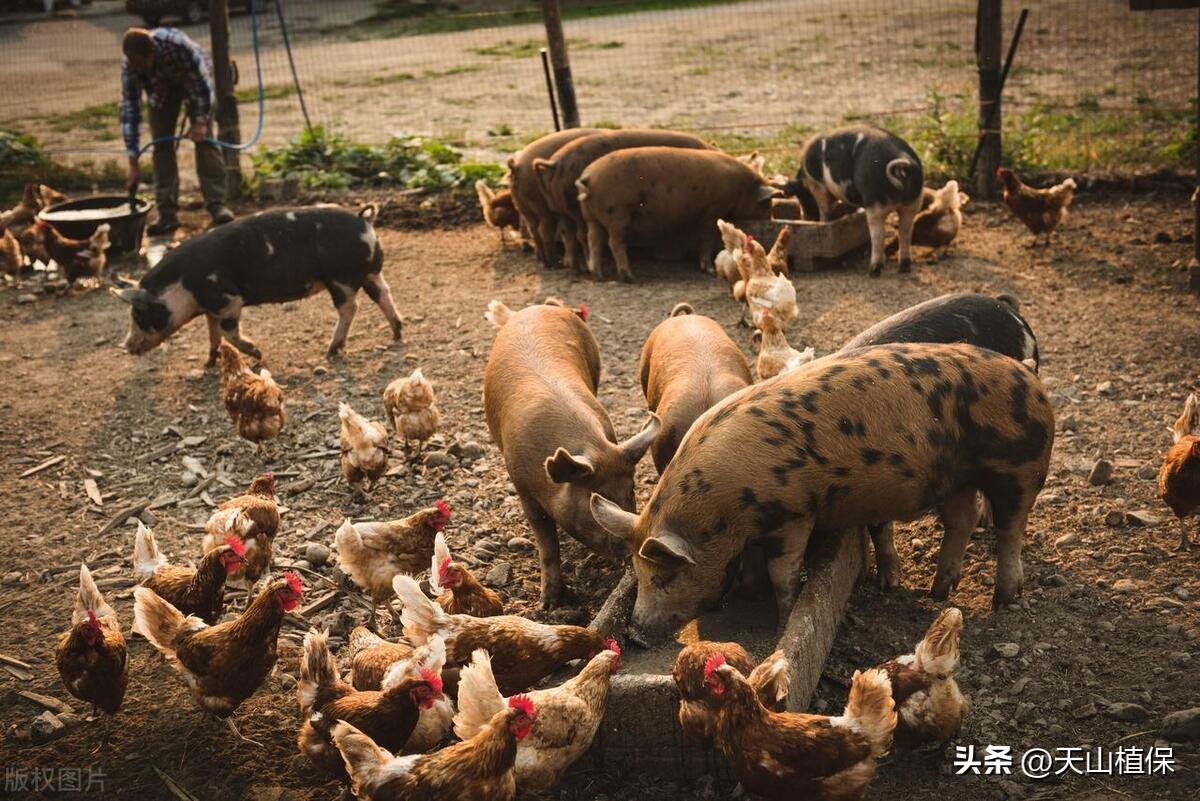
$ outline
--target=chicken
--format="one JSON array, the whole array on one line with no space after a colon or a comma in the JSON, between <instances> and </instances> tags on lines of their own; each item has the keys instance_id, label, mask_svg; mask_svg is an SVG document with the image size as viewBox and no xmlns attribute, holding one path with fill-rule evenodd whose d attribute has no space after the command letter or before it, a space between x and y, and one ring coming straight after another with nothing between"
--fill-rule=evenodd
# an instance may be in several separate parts
<instances>
[{"instance_id":1,"label":"chicken","mask_svg":"<svg viewBox=\"0 0 1200 801\"><path fill-rule=\"evenodd\" d=\"M606 642L598 633L578 626L542 624L514 615L479 618L466 615L450 615L426 596L412 577L401 574L394 579L394 588L403 605L401 616L405 638L419 646L437 634L445 638L448 666L455 667L465 665L477 648L485 648L492 656L492 664L500 692L505 695L523 691L568 662L594 656L606 647Z\"/></svg>"},{"instance_id":2,"label":"chicken","mask_svg":"<svg viewBox=\"0 0 1200 801\"><path fill-rule=\"evenodd\" d=\"M1050 235L1065 218L1078 184L1071 178L1047 189L1035 189L1025 185L1012 171L1000 166L995 173L1002 184L1002 201L1009 209L1034 235L1034 245L1042 234L1046 234L1046 243L1049 244Z\"/></svg>"},{"instance_id":3,"label":"chicken","mask_svg":"<svg viewBox=\"0 0 1200 801\"><path fill-rule=\"evenodd\" d=\"M245 493L221 503L205 524L205 534L202 540L202 551L207 554L222 547L231 535L244 542L245 552L238 568L227 569L227 579L252 584L267 571L271 563L273 542L280 525L280 512L275 497L275 473L269 472L255 478Z\"/></svg>"},{"instance_id":4,"label":"chicken","mask_svg":"<svg viewBox=\"0 0 1200 801\"><path fill-rule=\"evenodd\" d=\"M416 442L418 451L437 431L440 419L440 413L435 403L433 386L424 376L422 371L417 367L410 376L392 381L384 390L383 403L387 416L397 435L402 438L407 449L410 442Z\"/></svg>"},{"instance_id":5,"label":"chicken","mask_svg":"<svg viewBox=\"0 0 1200 801\"><path fill-rule=\"evenodd\" d=\"M340 751L351 778L354 796L362 801L516 801L514 766L518 745L533 729L538 714L534 705L526 696L515 696L471 739L432 753L395 757L350 724L339 723L332 728L332 739Z\"/></svg>"},{"instance_id":6,"label":"chicken","mask_svg":"<svg viewBox=\"0 0 1200 801\"><path fill-rule=\"evenodd\" d=\"M340 432L340 459L343 476L352 487L358 488L363 481L367 481L367 490L371 489L387 469L390 456L390 445L388 432L382 424L370 421L353 410L348 403L342 402L339 406Z\"/></svg>"},{"instance_id":7,"label":"chicken","mask_svg":"<svg viewBox=\"0 0 1200 801\"><path fill-rule=\"evenodd\" d=\"M272 670L277 660L277 638L284 614L295 609L303 598L302 580L294 573L285 572L281 578L266 584L238 618L210 626L194 616L187 616L147 587L135 587L134 632L141 634L166 658L185 681L198 707L226 721L230 729L239 739L246 740L237 729L230 717L240 704L255 692Z\"/></svg>"},{"instance_id":8,"label":"chicken","mask_svg":"<svg viewBox=\"0 0 1200 801\"><path fill-rule=\"evenodd\" d=\"M575 677L554 688L530 692L528 696L538 711L538 727L518 744L515 765L515 779L522 790L548 790L559 784L565 772L590 746L603 717L612 676L619 670L621 649L614 640L609 640L605 649L591 659ZM454 732L461 740L469 740L485 727L494 716L505 708L507 701L497 688L488 651L478 648L473 654L471 663L462 669L458 691L458 712L454 717Z\"/></svg>"},{"instance_id":9,"label":"chicken","mask_svg":"<svg viewBox=\"0 0 1200 801\"><path fill-rule=\"evenodd\" d=\"M765 380L790 371L813 360L815 356L815 349L810 346L802 352L791 347L776 317L769 311L764 311L759 319L760 328L755 335L759 340L759 353L756 363L756 367L760 381Z\"/></svg>"},{"instance_id":10,"label":"chicken","mask_svg":"<svg viewBox=\"0 0 1200 801\"><path fill-rule=\"evenodd\" d=\"M1176 550L1187 551L1194 547L1189 535L1188 518L1200 511L1200 437L1195 434L1200 397L1193 392L1185 402L1184 412L1176 422L1173 429L1174 443L1166 453L1158 478L1159 496L1180 521L1181 538Z\"/></svg>"},{"instance_id":11,"label":"chicken","mask_svg":"<svg viewBox=\"0 0 1200 801\"><path fill-rule=\"evenodd\" d=\"M712 747L720 706L708 691L704 676L704 667L709 657L718 653L731 665L748 678L764 707L781 712L789 690L788 661L782 651L776 651L755 667L742 645L732 642L697 641L684 647L676 657L672 674L680 694L679 722L685 737L700 747Z\"/></svg>"},{"instance_id":12,"label":"chicken","mask_svg":"<svg viewBox=\"0 0 1200 801\"><path fill-rule=\"evenodd\" d=\"M786 274L786 260L791 236L791 227L785 227L781 231L769 256L759 243L748 236L739 257L739 269L745 277L741 290L755 327L761 327L760 319L765 310L774 314L784 331L799 316L795 288ZM735 297L740 293L735 284Z\"/></svg>"},{"instance_id":13,"label":"chicken","mask_svg":"<svg viewBox=\"0 0 1200 801\"><path fill-rule=\"evenodd\" d=\"M451 509L444 500L440 500L432 507L420 510L401 520L394 521L353 523L347 518L334 535L341 569L360 587L369 593L377 606L384 603L395 621L400 617L387 601L393 596L392 580L401 573L418 573L426 568L433 556L435 536L451 521Z\"/></svg>"},{"instance_id":14,"label":"chicken","mask_svg":"<svg viewBox=\"0 0 1200 801\"><path fill-rule=\"evenodd\" d=\"M41 183L38 187L38 195L43 208L63 203L69 202L70 198L65 194L56 190L49 186Z\"/></svg>"},{"instance_id":15,"label":"chicken","mask_svg":"<svg viewBox=\"0 0 1200 801\"><path fill-rule=\"evenodd\" d=\"M81 278L97 278L103 272L106 262L106 252L110 246L109 235L110 227L108 223L101 224L88 239L71 239L62 235L52 225L40 219L35 222L34 227L45 251L59 266L64 278L72 285Z\"/></svg>"},{"instance_id":16,"label":"chicken","mask_svg":"<svg viewBox=\"0 0 1200 801\"><path fill-rule=\"evenodd\" d=\"M18 239L5 225L0 225L0 272L11 275L17 274L24 265L24 252Z\"/></svg>"},{"instance_id":17,"label":"chicken","mask_svg":"<svg viewBox=\"0 0 1200 801\"><path fill-rule=\"evenodd\" d=\"M876 770L876 760L887 752L897 720L889 677L879 669L854 674L845 712L839 717L771 711L764 707L747 679L719 653L710 656L704 668L705 682L719 709L715 739L746 792L773 801L793 801L798 798L815 801L860 799Z\"/></svg>"},{"instance_id":18,"label":"chicken","mask_svg":"<svg viewBox=\"0 0 1200 801\"><path fill-rule=\"evenodd\" d=\"M22 199L17 205L0 214L0 225L7 227L21 227L33 225L37 214L43 206L38 185L27 183L24 189Z\"/></svg>"},{"instance_id":19,"label":"chicken","mask_svg":"<svg viewBox=\"0 0 1200 801\"><path fill-rule=\"evenodd\" d=\"M502 600L496 592L482 585L466 566L453 560L443 532L439 532L435 538L429 583L431 590L437 598L437 603L449 614L463 614L478 617L486 617L502 615L504 611Z\"/></svg>"},{"instance_id":20,"label":"chicken","mask_svg":"<svg viewBox=\"0 0 1200 801\"><path fill-rule=\"evenodd\" d=\"M923 199L923 207L914 220L911 243L933 249L949 247L955 240L961 228L962 222L961 207L969 201L969 196L960 191L957 181L949 180L942 189L934 191L926 187ZM890 255L896 252L899 246L899 239L891 239L884 251Z\"/></svg>"},{"instance_id":21,"label":"chicken","mask_svg":"<svg viewBox=\"0 0 1200 801\"><path fill-rule=\"evenodd\" d=\"M382 691L358 691L339 678L335 659L328 649L328 633L311 630L305 636L299 666L300 677L297 686L297 698L304 721L298 735L298 749L318 766L344 780L349 780L341 756L330 740L330 726L339 721L350 723L388 749L395 751L407 744L422 711L432 708L435 702L442 699L442 682L437 672L426 667L415 676L406 675L401 662L394 665L385 677Z\"/></svg>"},{"instance_id":22,"label":"chicken","mask_svg":"<svg viewBox=\"0 0 1200 801\"><path fill-rule=\"evenodd\" d=\"M227 575L239 569L246 551L245 545L239 537L232 535L227 536L223 545L206 552L196 569L168 564L166 559L159 551L152 531L139 520L133 556L134 571L142 586L148 587L185 614L194 615L211 625L220 618L224 604L224 589Z\"/></svg>"},{"instance_id":23,"label":"chicken","mask_svg":"<svg viewBox=\"0 0 1200 801\"><path fill-rule=\"evenodd\" d=\"M115 612L104 600L97 588L86 564L81 564L79 588L69 629L60 635L55 654L56 665L65 687L73 696L92 705L94 715L98 709L112 715L120 708L126 691L128 662L126 641Z\"/></svg>"},{"instance_id":24,"label":"chicken","mask_svg":"<svg viewBox=\"0 0 1200 801\"><path fill-rule=\"evenodd\" d=\"M403 642L389 642L362 625L353 628L342 656L350 661L351 667L347 680L357 690L381 690L383 677L391 666L397 662L411 657L414 651L412 646Z\"/></svg>"},{"instance_id":25,"label":"chicken","mask_svg":"<svg viewBox=\"0 0 1200 801\"><path fill-rule=\"evenodd\" d=\"M282 391L265 368L257 375L250 368L242 354L226 340L222 339L218 348L218 363L222 384L224 404L241 437L261 447L262 442L277 437L287 420Z\"/></svg>"},{"instance_id":26,"label":"chicken","mask_svg":"<svg viewBox=\"0 0 1200 801\"><path fill-rule=\"evenodd\" d=\"M513 311L501 301L497 299L493 299L487 304L487 308L483 316L487 320L497 328L502 327L512 315Z\"/></svg>"},{"instance_id":27,"label":"chicken","mask_svg":"<svg viewBox=\"0 0 1200 801\"><path fill-rule=\"evenodd\" d=\"M508 188L497 192L490 188L485 180L480 179L476 182L475 187L481 206L486 223L499 231L503 244L506 228L521 229L521 217L516 208L512 192Z\"/></svg>"},{"instance_id":28,"label":"chicken","mask_svg":"<svg viewBox=\"0 0 1200 801\"><path fill-rule=\"evenodd\" d=\"M755 150L743 156L737 157L739 161L744 163L759 174L765 176L764 170L765 166L765 157L761 155L758 150Z\"/></svg>"},{"instance_id":29,"label":"chicken","mask_svg":"<svg viewBox=\"0 0 1200 801\"><path fill-rule=\"evenodd\" d=\"M889 675L897 714L897 725L894 733L895 743L899 748L914 749L929 744L941 745L957 735L968 706L953 677L959 658L959 643L963 622L962 611L952 607L942 611L930 626L912 654L901 656L878 667Z\"/></svg>"},{"instance_id":30,"label":"chicken","mask_svg":"<svg viewBox=\"0 0 1200 801\"><path fill-rule=\"evenodd\" d=\"M717 224L723 244L723 249L715 256L714 267L716 274L728 283L732 292L734 286L742 279L738 266L738 254L746 240L746 234L733 224L718 218Z\"/></svg>"}]
</instances>

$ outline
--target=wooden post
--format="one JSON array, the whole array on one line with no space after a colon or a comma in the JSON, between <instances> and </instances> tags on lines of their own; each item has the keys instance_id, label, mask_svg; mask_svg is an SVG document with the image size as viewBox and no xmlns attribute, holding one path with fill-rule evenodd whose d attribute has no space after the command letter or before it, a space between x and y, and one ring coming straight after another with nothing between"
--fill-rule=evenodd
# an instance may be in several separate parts
<instances>
[{"instance_id":1,"label":"wooden post","mask_svg":"<svg viewBox=\"0 0 1200 801\"><path fill-rule=\"evenodd\" d=\"M1194 291L1200 292L1200 146L1197 146L1196 174L1194 178L1194 189L1192 198L1194 221L1193 244L1193 257L1189 265L1189 286ZM1198 45L1197 60L1197 73L1198 85L1197 104L1194 135L1200 145L1200 45ZM1200 30L1200 11L1197 15L1198 27Z\"/></svg>"},{"instance_id":2,"label":"wooden post","mask_svg":"<svg viewBox=\"0 0 1200 801\"><path fill-rule=\"evenodd\" d=\"M229 50L230 29L228 13L228 0L212 0L210 4L210 26L214 79L216 91L216 138L226 143L237 144L241 143L239 116L234 81L234 72ZM242 175L240 165L240 151L222 147L221 152L226 165L227 194L230 199L238 199L242 188Z\"/></svg>"},{"instance_id":3,"label":"wooden post","mask_svg":"<svg viewBox=\"0 0 1200 801\"><path fill-rule=\"evenodd\" d=\"M1000 100L1003 0L978 0L975 50L979 74L979 103L978 124L981 141L978 165L976 190L982 197L993 197L999 188L995 172L1001 161L1001 138L1002 118Z\"/></svg>"},{"instance_id":4,"label":"wooden post","mask_svg":"<svg viewBox=\"0 0 1200 801\"><path fill-rule=\"evenodd\" d=\"M557 90L564 128L578 128L580 122L566 44L562 24L561 14L558 0L542 0L543 15L554 75L554 80Z\"/></svg>"}]
</instances>

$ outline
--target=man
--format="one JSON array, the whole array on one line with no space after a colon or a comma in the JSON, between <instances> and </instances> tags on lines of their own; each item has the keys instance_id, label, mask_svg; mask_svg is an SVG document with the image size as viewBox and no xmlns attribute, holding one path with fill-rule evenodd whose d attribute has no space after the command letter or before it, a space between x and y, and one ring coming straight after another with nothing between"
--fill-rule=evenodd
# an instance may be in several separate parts
<instances>
[{"instance_id":1,"label":"man","mask_svg":"<svg viewBox=\"0 0 1200 801\"><path fill-rule=\"evenodd\" d=\"M226 174L224 162L217 146L207 140L215 94L210 57L202 48L181 31L171 28L142 29L131 27L123 37L121 125L129 161L129 186L136 188L141 176L138 160L142 91L147 94L150 133L153 139L173 136L181 105L185 105L190 123L186 136L195 143L196 164L201 191L214 226L231 221L235 217L226 204ZM152 234L168 233L179 227L178 210L179 181L175 141L164 141L153 145L153 166L158 218L147 230Z\"/></svg>"}]
</instances>

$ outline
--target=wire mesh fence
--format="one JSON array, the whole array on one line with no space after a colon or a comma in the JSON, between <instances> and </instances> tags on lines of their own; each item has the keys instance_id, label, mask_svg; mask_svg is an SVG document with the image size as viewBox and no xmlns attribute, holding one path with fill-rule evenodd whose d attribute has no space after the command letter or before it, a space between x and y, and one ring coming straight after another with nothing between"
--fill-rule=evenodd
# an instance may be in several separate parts
<instances>
[{"instance_id":1,"label":"wire mesh fence","mask_svg":"<svg viewBox=\"0 0 1200 801\"><path fill-rule=\"evenodd\" d=\"M897 128L943 171L962 173L975 145L978 81L975 53L976 0L643 0L562 0L564 25L584 125L668 126L701 132L729 148L765 149L772 169L793 167L797 143L810 131L852 120L867 119ZM437 137L489 158L499 157L553 127L539 51L546 44L539 3L515 0L255 0L266 103L262 145L277 146L302 132L306 125L283 37L286 25L300 89L312 123L362 142L381 142L398 133ZM1005 42L1022 6L1032 11L1004 94L1006 158L1022 167L1121 173L1193 169L1199 19L1194 11L1134 12L1126 0L1031 0L1005 3ZM18 11L0 19L0 68L8 99L0 108L0 127L35 134L55 157L99 160L122 157L116 114L120 34L137 21L120 1L96 1L52 18ZM244 137L254 131L257 116L250 15L235 0L232 33ZM177 25L207 47L207 24L182 24L169 13L161 23Z\"/></svg>"}]
</instances>

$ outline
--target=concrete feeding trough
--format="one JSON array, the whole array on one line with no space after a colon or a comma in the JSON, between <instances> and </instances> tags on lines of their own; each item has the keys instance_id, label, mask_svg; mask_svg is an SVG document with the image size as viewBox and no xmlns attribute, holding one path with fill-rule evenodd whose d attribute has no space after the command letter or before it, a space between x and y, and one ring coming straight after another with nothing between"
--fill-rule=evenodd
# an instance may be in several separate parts
<instances>
[{"instance_id":1,"label":"concrete feeding trough","mask_svg":"<svg viewBox=\"0 0 1200 801\"><path fill-rule=\"evenodd\" d=\"M705 614L681 628L673 640L649 650L629 645L624 649L621 672L614 677L604 719L589 753L578 763L579 768L641 770L682 778L713 770L713 755L686 742L678 725L679 695L671 673L676 655L683 644L697 640L738 641L756 662L780 648L790 660L789 710L807 710L854 587L864 567L867 550L864 531L856 530L815 538L806 558L808 577L782 630L777 624L773 601L733 601L720 610ZM591 627L606 635L620 636L627 625L636 596L636 580L631 571L625 575L596 616Z\"/></svg>"},{"instance_id":2,"label":"concrete feeding trough","mask_svg":"<svg viewBox=\"0 0 1200 801\"><path fill-rule=\"evenodd\" d=\"M790 270L803 272L811 272L838 261L849 252L868 244L870 239L865 214L861 209L827 222L791 218L788 212L795 213L785 202L777 203L773 210L773 219L740 221L735 223L740 229L753 236L768 250L782 229L786 227L793 229L789 255Z\"/></svg>"}]
</instances>

